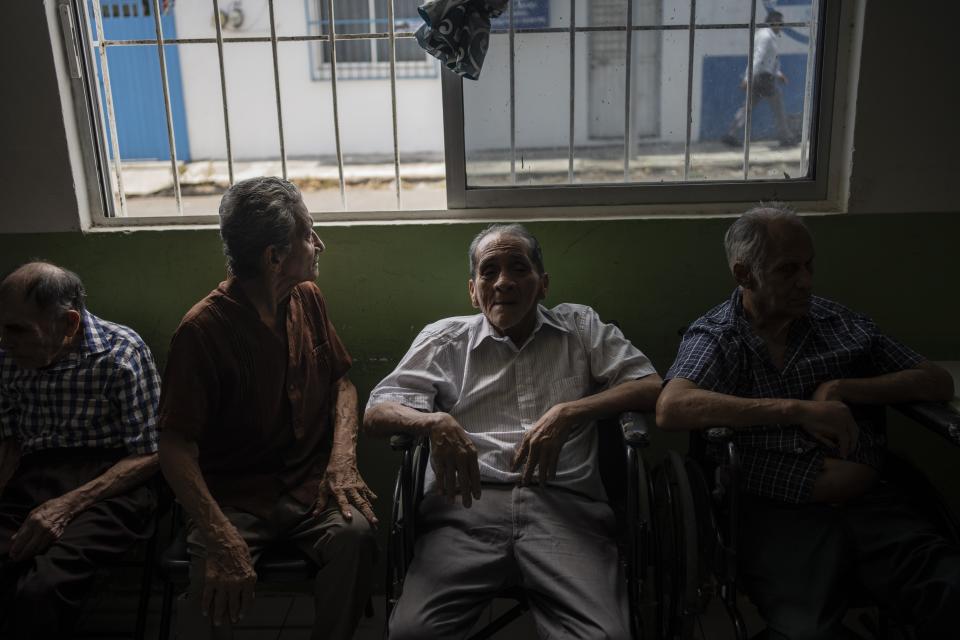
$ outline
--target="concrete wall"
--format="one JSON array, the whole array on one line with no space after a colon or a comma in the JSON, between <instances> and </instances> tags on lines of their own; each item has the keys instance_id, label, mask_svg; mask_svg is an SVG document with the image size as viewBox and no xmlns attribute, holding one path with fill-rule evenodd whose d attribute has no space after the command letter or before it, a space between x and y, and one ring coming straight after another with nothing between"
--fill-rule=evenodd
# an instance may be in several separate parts
<instances>
[{"instance_id":1,"label":"concrete wall","mask_svg":"<svg viewBox=\"0 0 960 640\"><path fill-rule=\"evenodd\" d=\"M955 184L959 169L960 124L956 121L957 89L930 60L950 60L954 23L900 10L893 4L876 2L866 6L861 52L853 52L860 68L859 85L843 88L847 95L857 96L848 214L812 217L810 223L817 238L818 290L875 317L882 327L934 359L960 359L960 301L953 290L960 273L955 247L960 231L960 205ZM46 15L32 3L13 3L18 27L10 32L22 55L0 57L0 72L19 81L0 103L0 138L7 144L0 187L5 195L0 230L0 272L32 256L43 256L80 272L88 286L93 311L138 329L162 362L171 333L185 310L223 277L223 261L214 229L193 229L82 233L69 231L79 212ZM604 317L618 319L629 336L664 370L674 356L677 329L728 295L732 285L724 267L721 246L724 218L668 218L619 221L555 221L530 224L543 241L552 284L549 302L576 301L594 305ZM465 247L480 225L474 224L330 225L318 229L330 248L322 261L321 287L327 292L333 319L356 360L353 376L363 397L390 368L422 325L441 316L467 312ZM894 446L909 448L922 463L941 476L960 507L957 476L945 460L951 451L902 426L894 435ZM377 509L384 518L395 459L385 443L362 441L360 467L381 499ZM657 436L659 446L683 446L683 438ZM42 226L60 233L24 233ZM504 211L507 220L521 212Z\"/></svg>"}]
</instances>

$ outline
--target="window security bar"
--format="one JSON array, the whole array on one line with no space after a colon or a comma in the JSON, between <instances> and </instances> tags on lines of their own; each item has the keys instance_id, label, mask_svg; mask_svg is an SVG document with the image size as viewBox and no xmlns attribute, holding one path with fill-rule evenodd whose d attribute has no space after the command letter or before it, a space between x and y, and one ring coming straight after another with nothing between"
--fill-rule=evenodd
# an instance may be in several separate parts
<instances>
[{"instance_id":1,"label":"window security bar","mask_svg":"<svg viewBox=\"0 0 960 640\"><path fill-rule=\"evenodd\" d=\"M377 40L387 40L389 52L394 182L397 210L402 207L397 92L397 39L414 39L415 32L397 30L394 1L387 2L387 18L370 20L370 33L337 34L333 0L325 0L329 20L320 21L327 27L327 33L297 36L279 36L276 29L275 0L269 0L270 36L224 36L220 22L215 19L216 37L182 38L164 38L160 17L159 0L152 0L156 39L106 39L104 35L100 2L92 2L97 38L93 43L99 56L104 92L101 108L106 112L120 207L120 216L126 217L128 213L119 148L115 107L110 83L107 47L156 45L164 99L164 110L175 197L179 216L184 215L165 53L165 45L213 44L217 46L229 179L231 185L235 180L233 152L224 66L224 43L271 43L282 174L288 176L279 69L278 42L329 42L331 92L341 207L347 209L340 125L336 48L337 41L367 40L373 48ZM743 157L743 180L749 179L754 43L757 28L770 26L756 20L757 1L753 0L749 23L697 24L697 0L690 1L689 23L670 25L633 25L633 2L626 2L626 25L577 26L576 0L570 0L570 24L565 27L520 28L516 26L513 3L509 3L508 28L491 29L492 34L507 34L509 43L510 184L517 185L516 35L566 33L569 38L569 76L570 80L567 182L573 184L575 175L576 71L576 33L623 33L626 39L625 56L624 142L623 181L630 183L633 121L632 113L633 33L685 31L689 33L683 179L690 178L695 35L698 31L748 28L749 34L747 89ZM811 32L804 97L801 166L807 166L811 97L815 47L813 33L816 26L815 10L810 21L786 22L782 26L809 28ZM219 0L211 0L215 15L219 15ZM375 31L380 24L386 24L387 31Z\"/></svg>"}]
</instances>

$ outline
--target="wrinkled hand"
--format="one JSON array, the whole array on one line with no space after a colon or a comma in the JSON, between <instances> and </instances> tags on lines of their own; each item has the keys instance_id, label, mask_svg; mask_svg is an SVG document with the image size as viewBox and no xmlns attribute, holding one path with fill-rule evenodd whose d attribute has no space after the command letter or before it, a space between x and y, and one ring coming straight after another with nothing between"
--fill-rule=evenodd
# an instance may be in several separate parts
<instances>
[{"instance_id":1,"label":"wrinkled hand","mask_svg":"<svg viewBox=\"0 0 960 640\"><path fill-rule=\"evenodd\" d=\"M441 495L446 496L451 503L455 501L456 495L460 495L464 508L470 508L473 499L479 499L481 495L479 467L476 447L460 424L451 415L442 414L440 423L432 427L430 434L430 459L437 481L436 490Z\"/></svg>"},{"instance_id":2,"label":"wrinkled hand","mask_svg":"<svg viewBox=\"0 0 960 640\"><path fill-rule=\"evenodd\" d=\"M68 494L47 501L32 510L16 533L11 538L11 545L9 554L12 560L19 561L26 560L45 551L61 537L66 527L80 510Z\"/></svg>"},{"instance_id":3,"label":"wrinkled hand","mask_svg":"<svg viewBox=\"0 0 960 640\"><path fill-rule=\"evenodd\" d=\"M221 544L208 545L201 601L201 610L205 616L209 616L215 626L220 626L228 620L238 623L254 601L254 588L257 578L248 547L234 528L225 537Z\"/></svg>"},{"instance_id":4,"label":"wrinkled hand","mask_svg":"<svg viewBox=\"0 0 960 640\"><path fill-rule=\"evenodd\" d=\"M814 392L811 399L818 401L843 401L843 397L840 388L840 380L830 380L820 384Z\"/></svg>"},{"instance_id":5,"label":"wrinkled hand","mask_svg":"<svg viewBox=\"0 0 960 640\"><path fill-rule=\"evenodd\" d=\"M530 484L534 479L534 469L539 469L538 481L542 486L548 480L554 478L561 451L576 423L569 416L562 405L555 405L544 414L524 435L517 448L512 468L517 471L522 465L521 484Z\"/></svg>"},{"instance_id":6,"label":"wrinkled hand","mask_svg":"<svg viewBox=\"0 0 960 640\"><path fill-rule=\"evenodd\" d=\"M314 510L314 517L318 516L326 507L332 495L346 521L352 520L353 514L350 508L351 504L358 509L372 526L376 526L378 521L373 512L372 503L377 497L368 487L357 470L355 462L352 458L333 456L328 464L319 488L317 501Z\"/></svg>"},{"instance_id":7,"label":"wrinkled hand","mask_svg":"<svg viewBox=\"0 0 960 640\"><path fill-rule=\"evenodd\" d=\"M859 428L846 404L839 401L820 401L809 403L809 417L802 424L803 428L818 441L829 447L838 449L841 457L846 458L850 452L856 448L858 438Z\"/></svg>"}]
</instances>

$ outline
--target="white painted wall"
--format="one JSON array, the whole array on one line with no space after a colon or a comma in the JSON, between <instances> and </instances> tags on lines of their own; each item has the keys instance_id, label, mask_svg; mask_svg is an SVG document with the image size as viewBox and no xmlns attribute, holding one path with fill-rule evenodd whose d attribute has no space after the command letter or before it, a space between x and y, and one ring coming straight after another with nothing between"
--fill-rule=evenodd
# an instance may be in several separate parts
<instances>
[{"instance_id":1,"label":"white painted wall","mask_svg":"<svg viewBox=\"0 0 960 640\"><path fill-rule=\"evenodd\" d=\"M227 82L229 113L234 159L278 158L279 143L272 57L269 43L229 43L224 45L224 64ZM335 153L331 83L311 80L310 46L306 43L281 43L278 48L280 83L287 158L329 156ZM181 70L192 159L226 158L222 104L216 44L180 45ZM343 154L392 154L392 138L390 88L388 80L342 80L337 83ZM411 153L442 150L443 131L440 83L438 78L397 81L400 152ZM180 2L176 4L177 32L180 37L206 37L214 35L210 2ZM305 35L308 29L304 1L285 0L275 3L278 35ZM240 29L225 30L225 36L270 36L270 26L266 0L246 0L243 4L246 20Z\"/></svg>"}]
</instances>

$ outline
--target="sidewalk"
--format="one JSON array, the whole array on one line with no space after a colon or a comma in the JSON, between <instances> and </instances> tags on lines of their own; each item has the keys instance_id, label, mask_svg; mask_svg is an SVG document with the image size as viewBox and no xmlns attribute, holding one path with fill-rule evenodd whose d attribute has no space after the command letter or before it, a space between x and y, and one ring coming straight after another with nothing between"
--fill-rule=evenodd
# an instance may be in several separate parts
<instances>
[{"instance_id":1,"label":"sidewalk","mask_svg":"<svg viewBox=\"0 0 960 640\"><path fill-rule=\"evenodd\" d=\"M162 195L173 191L173 181L170 163L166 161L124 161L123 168L124 191L128 197ZM181 189L185 195L203 195L222 192L230 183L227 162L223 160L205 160L178 163ZM674 179L685 163L683 146L662 144L640 145L631 161L631 170L648 182L648 176L666 174ZM568 170L568 157L556 150L532 151L518 149L516 164L518 174L523 174L526 185L534 178L537 182L556 183L558 178L565 180ZM337 188L340 180L336 158L287 159L287 177L305 190ZM691 151L691 163L698 174L710 174L711 180L742 169L743 151L714 142L696 144ZM577 147L573 170L586 182L590 176L623 176L622 146ZM344 180L347 185L387 186L394 180L393 158L344 159ZM505 183L510 174L509 150L471 154L468 170L472 180L479 184ZM800 147L781 148L765 141L757 141L751 147L750 163L752 168L795 168L799 166ZM401 154L401 175L404 183L439 183L445 180L445 164L437 159L412 156L408 160ZM280 160L234 161L234 181L264 175L283 175Z\"/></svg>"}]
</instances>

